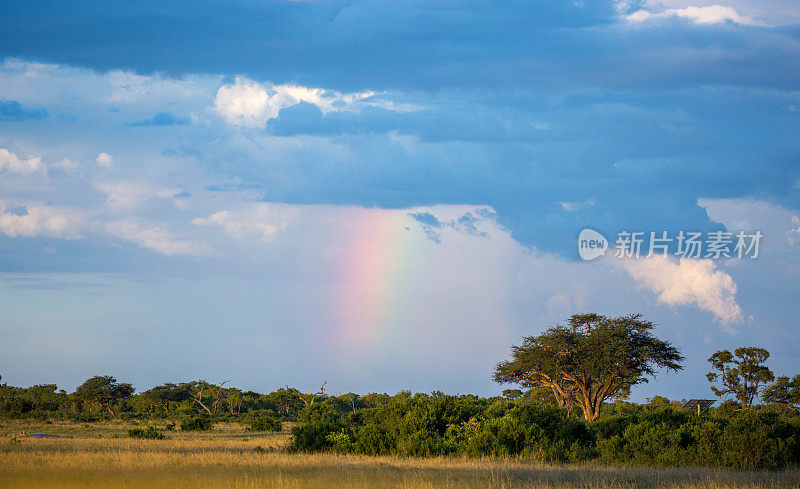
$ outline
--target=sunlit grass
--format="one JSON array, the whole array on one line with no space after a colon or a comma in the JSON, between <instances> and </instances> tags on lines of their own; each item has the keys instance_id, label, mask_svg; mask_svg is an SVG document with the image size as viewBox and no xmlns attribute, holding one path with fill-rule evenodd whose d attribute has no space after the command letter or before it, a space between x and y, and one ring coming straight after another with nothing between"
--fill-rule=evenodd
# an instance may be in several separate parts
<instances>
[{"instance_id":1,"label":"sunlit grass","mask_svg":"<svg viewBox=\"0 0 800 489\"><path fill-rule=\"evenodd\" d=\"M727 488L796 488L800 483L800 471L793 469L780 472L738 472L704 469L677 469L611 468L594 465L543 465L514 460L423 459L411 458L344 456L329 454L290 454L280 451L290 440L287 432L275 434L252 434L236 423L219 425L210 433L165 432L170 440L141 440L124 437L131 425L123 423L78 424L70 423L38 424L6 423L0 429L0 487L7 488L233 488L462 488L496 487L501 488L640 488L656 487L720 489ZM64 438L19 438L19 443L11 443L11 434L23 431L58 435Z\"/></svg>"}]
</instances>

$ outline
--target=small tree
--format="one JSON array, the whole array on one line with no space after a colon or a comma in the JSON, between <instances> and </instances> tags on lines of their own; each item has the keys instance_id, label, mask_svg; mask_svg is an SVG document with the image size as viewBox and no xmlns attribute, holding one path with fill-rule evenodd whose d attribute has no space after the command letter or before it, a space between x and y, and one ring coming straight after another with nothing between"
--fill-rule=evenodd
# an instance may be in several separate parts
<instances>
[{"instance_id":1,"label":"small tree","mask_svg":"<svg viewBox=\"0 0 800 489\"><path fill-rule=\"evenodd\" d=\"M129 383L118 383L114 376L95 376L85 381L82 385L78 387L73 395L78 400L99 406L110 414L115 421L117 418L113 408L114 404L121 400L129 397L133 394L134 390L133 386Z\"/></svg>"},{"instance_id":2,"label":"small tree","mask_svg":"<svg viewBox=\"0 0 800 489\"><path fill-rule=\"evenodd\" d=\"M795 375L791 380L786 376L778 377L774 384L765 389L763 396L764 401L770 403L782 404L788 406L791 410L800 411L800 375Z\"/></svg>"},{"instance_id":3,"label":"small tree","mask_svg":"<svg viewBox=\"0 0 800 489\"><path fill-rule=\"evenodd\" d=\"M200 406L209 416L213 413L211 411L203 400L204 395L208 393L208 391L213 390L213 386L201 378L200 380L183 384L179 384L183 387L186 388L189 393L189 397L192 401ZM208 396L206 396L206 402L208 402Z\"/></svg>"},{"instance_id":4,"label":"small tree","mask_svg":"<svg viewBox=\"0 0 800 489\"><path fill-rule=\"evenodd\" d=\"M712 385L711 389L715 395L721 397L732 393L744 408L750 407L763 388L770 382L774 380L774 373L768 368L762 364L771 356L766 349L755 347L740 347L735 350L733 354L728 350L719 350L707 360L717 372L708 372L707 379L712 383L719 380L721 388Z\"/></svg>"},{"instance_id":5,"label":"small tree","mask_svg":"<svg viewBox=\"0 0 800 489\"><path fill-rule=\"evenodd\" d=\"M312 394L300 394L300 400L307 406L313 405L318 398L323 399L327 398L329 396L325 392L325 386L327 383L327 381L323 381L320 391L316 393Z\"/></svg>"},{"instance_id":6,"label":"small tree","mask_svg":"<svg viewBox=\"0 0 800 489\"><path fill-rule=\"evenodd\" d=\"M177 385L173 383L167 383L154 387L142 393L142 397L154 405L163 407L165 412L169 412L171 403L184 401L190 398L189 386L186 384Z\"/></svg>"},{"instance_id":7,"label":"small tree","mask_svg":"<svg viewBox=\"0 0 800 489\"><path fill-rule=\"evenodd\" d=\"M297 389L286 386L285 388L280 388L266 396L267 400L276 406L279 412L284 416L289 416L297 413L302 406L302 400L303 396Z\"/></svg>"},{"instance_id":8,"label":"small tree","mask_svg":"<svg viewBox=\"0 0 800 489\"><path fill-rule=\"evenodd\" d=\"M512 346L512 358L497 365L493 379L500 383L517 383L529 389L550 388L559 405L577 404L582 410L587 421L597 420L603 402L610 398L626 396L632 386L647 381L647 376L654 375L656 367L678 370L683 359L678 350L669 343L652 336L653 323L644 320L640 314L635 314L611 318L595 314L576 314L569 318L567 326L556 325L538 336L524 337L522 346Z\"/></svg>"}]
</instances>

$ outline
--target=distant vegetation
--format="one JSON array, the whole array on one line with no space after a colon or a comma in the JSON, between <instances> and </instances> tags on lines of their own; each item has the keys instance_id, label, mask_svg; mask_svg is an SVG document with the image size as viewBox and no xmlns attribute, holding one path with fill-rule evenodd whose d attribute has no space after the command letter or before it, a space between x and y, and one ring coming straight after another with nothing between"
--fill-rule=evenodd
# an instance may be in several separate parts
<instances>
[{"instance_id":1,"label":"distant vegetation","mask_svg":"<svg viewBox=\"0 0 800 489\"><path fill-rule=\"evenodd\" d=\"M93 376L70 394L52 384L21 388L0 384L0 417L40 420L57 419L87 422L106 420L168 420L167 430L179 424L182 431L204 431L223 421L238 421L254 432L281 431L283 422L293 422L289 451L411 456L515 457L539 461L572 462L595 460L610 464L669 466L714 466L740 469L784 467L800 463L800 375L778 377L765 365L770 353L755 346L711 354L708 378L716 395L730 398L702 414L681 408L681 403L657 396L642 405L625 402L631 387L655 375L657 368L680 369L683 358L674 346L653 336L653 325L637 315L610 318L591 314L571 316L566 326L556 326L513 347L510 360L499 363L493 377L500 383L517 383L521 389L505 389L502 396L485 398L472 395L418 394L328 394L324 384L317 393L308 394L287 386L265 395L203 380L164 384L134 395L134 387L111 376ZM164 434L154 429L134 429L128 435L139 438L161 438Z\"/></svg>"},{"instance_id":2,"label":"distant vegetation","mask_svg":"<svg viewBox=\"0 0 800 489\"><path fill-rule=\"evenodd\" d=\"M132 438L149 439L163 439L166 437L159 430L152 426L145 429L138 428L128 429L128 436Z\"/></svg>"}]
</instances>

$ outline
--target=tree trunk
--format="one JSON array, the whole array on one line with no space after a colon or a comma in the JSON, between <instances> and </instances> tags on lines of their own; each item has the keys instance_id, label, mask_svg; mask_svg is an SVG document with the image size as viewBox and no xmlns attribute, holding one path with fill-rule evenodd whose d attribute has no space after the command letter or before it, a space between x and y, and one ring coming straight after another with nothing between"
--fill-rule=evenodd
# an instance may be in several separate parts
<instances>
[{"instance_id":1,"label":"tree trunk","mask_svg":"<svg viewBox=\"0 0 800 489\"><path fill-rule=\"evenodd\" d=\"M111 414L113 420L117 420L117 418L113 410L110 406L111 405L104 405L105 410Z\"/></svg>"},{"instance_id":2,"label":"tree trunk","mask_svg":"<svg viewBox=\"0 0 800 489\"><path fill-rule=\"evenodd\" d=\"M193 399L194 401L195 402L201 406L209 415L212 415L212 413L209 408L200 401L196 399Z\"/></svg>"},{"instance_id":3,"label":"tree trunk","mask_svg":"<svg viewBox=\"0 0 800 489\"><path fill-rule=\"evenodd\" d=\"M588 422L592 422L597 420L599 416L599 409L587 401L581 406L583 411L585 420Z\"/></svg>"}]
</instances>

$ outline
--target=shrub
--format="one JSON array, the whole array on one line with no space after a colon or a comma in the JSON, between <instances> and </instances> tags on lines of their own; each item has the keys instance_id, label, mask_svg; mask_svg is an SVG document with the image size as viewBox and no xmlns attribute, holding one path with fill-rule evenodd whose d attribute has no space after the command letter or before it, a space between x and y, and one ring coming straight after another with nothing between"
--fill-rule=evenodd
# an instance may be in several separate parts
<instances>
[{"instance_id":1,"label":"shrub","mask_svg":"<svg viewBox=\"0 0 800 489\"><path fill-rule=\"evenodd\" d=\"M146 429L137 428L129 429L128 432L128 436L132 438L149 439L163 439L166 437L152 425Z\"/></svg>"},{"instance_id":2,"label":"shrub","mask_svg":"<svg viewBox=\"0 0 800 489\"><path fill-rule=\"evenodd\" d=\"M248 428L250 431L263 432L280 432L282 429L282 424L280 420L271 416L260 416L253 419L250 423Z\"/></svg>"},{"instance_id":3,"label":"shrub","mask_svg":"<svg viewBox=\"0 0 800 489\"><path fill-rule=\"evenodd\" d=\"M358 453L372 455L382 455L389 454L395 445L388 432L383 426L373 423L362 425L356 432L353 446L353 450Z\"/></svg>"},{"instance_id":4,"label":"shrub","mask_svg":"<svg viewBox=\"0 0 800 489\"><path fill-rule=\"evenodd\" d=\"M214 424L210 417L206 416L193 416L184 418L181 422L181 431L207 431L212 429Z\"/></svg>"},{"instance_id":5,"label":"shrub","mask_svg":"<svg viewBox=\"0 0 800 489\"><path fill-rule=\"evenodd\" d=\"M754 468L778 469L800 461L800 429L797 425L780 418L778 414L761 409L743 411L731 420L726 428L722 437L722 453L720 453L721 463L728 467L739 469Z\"/></svg>"},{"instance_id":6,"label":"shrub","mask_svg":"<svg viewBox=\"0 0 800 489\"><path fill-rule=\"evenodd\" d=\"M328 436L339 431L343 428L339 424L324 420L316 420L301 426L296 426L292 428L292 440L288 448L289 452L314 452L325 451L333 446L333 440Z\"/></svg>"},{"instance_id":7,"label":"shrub","mask_svg":"<svg viewBox=\"0 0 800 489\"><path fill-rule=\"evenodd\" d=\"M608 463L665 466L719 466L736 469L778 469L800 461L800 427L781 417L776 413L763 408L730 412L731 419L700 417L670 408L653 410L645 410L628 419L626 424L612 417L597 424L598 446L601 460Z\"/></svg>"},{"instance_id":8,"label":"shrub","mask_svg":"<svg viewBox=\"0 0 800 489\"><path fill-rule=\"evenodd\" d=\"M329 433L326 438L331 450L337 453L345 454L353 451L353 444L350 436L346 429L339 430L341 431Z\"/></svg>"},{"instance_id":9,"label":"shrub","mask_svg":"<svg viewBox=\"0 0 800 489\"><path fill-rule=\"evenodd\" d=\"M474 456L520 456L542 461L579 461L595 456L595 441L594 436L586 421L570 418L566 410L552 406L525 401L516 405L501 417L484 420L474 427L466 442L466 452Z\"/></svg>"},{"instance_id":10,"label":"shrub","mask_svg":"<svg viewBox=\"0 0 800 489\"><path fill-rule=\"evenodd\" d=\"M75 422L84 423L89 423L101 421L101 417L97 415L90 412L82 411L80 412L71 412L67 415L67 419Z\"/></svg>"}]
</instances>

